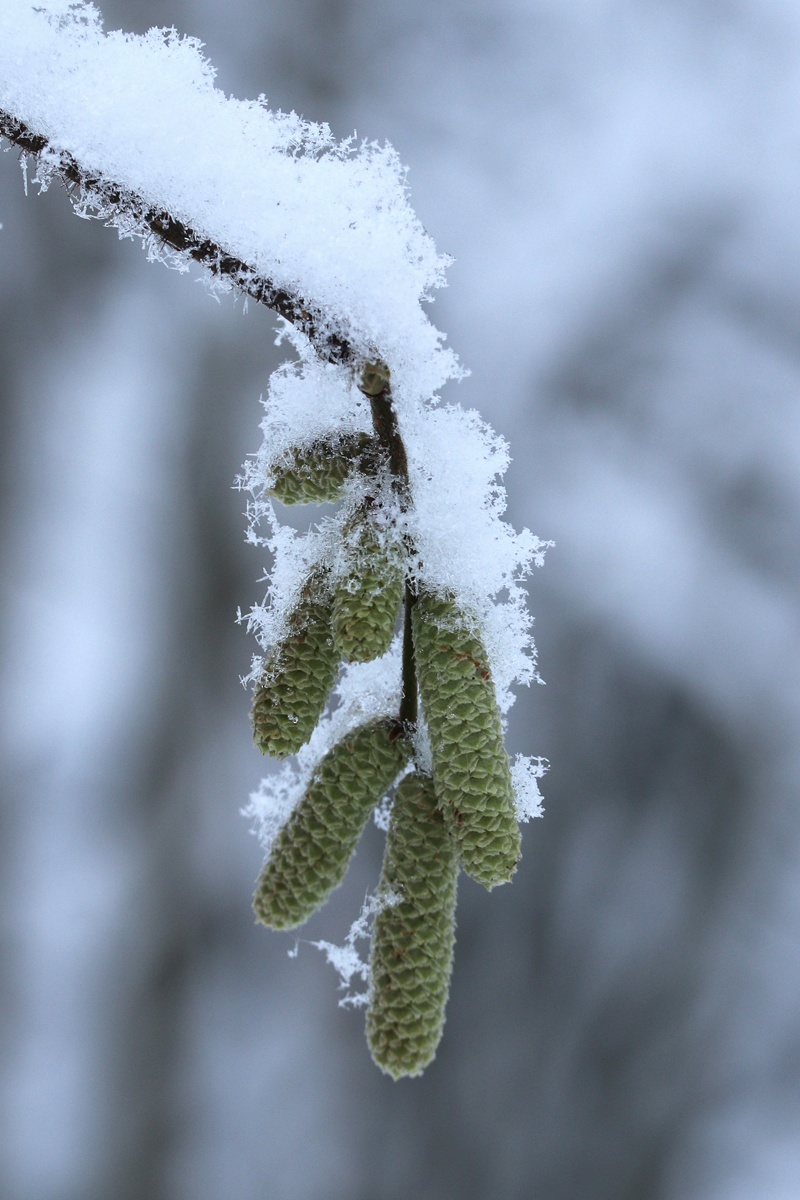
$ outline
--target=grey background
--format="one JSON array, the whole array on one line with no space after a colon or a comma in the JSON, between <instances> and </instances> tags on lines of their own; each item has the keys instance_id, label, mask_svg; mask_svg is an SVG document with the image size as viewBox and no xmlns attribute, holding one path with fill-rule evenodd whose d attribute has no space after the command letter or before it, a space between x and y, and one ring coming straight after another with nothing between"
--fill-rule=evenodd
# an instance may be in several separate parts
<instances>
[{"instance_id":1,"label":"grey background","mask_svg":"<svg viewBox=\"0 0 800 1200\"><path fill-rule=\"evenodd\" d=\"M107 28L172 25L203 40L225 90L330 123L336 134L391 140L409 166L413 205L439 246L457 259L431 315L474 374L445 397L479 409L512 443L509 518L558 543L530 585L544 686L521 695L511 715L510 748L549 757L545 818L524 829L524 859L513 885L488 896L466 880L461 889L456 967L444 1043L423 1079L392 1084L369 1063L360 1015L338 1009L335 976L315 949L254 927L248 901L261 856L238 811L266 767L251 745L242 687L252 647L234 615L261 596L263 559L243 543L243 497L230 487L244 456L258 448L259 397L277 360L269 313L214 302L197 282L147 263L139 247L73 215L61 191L25 198L15 152L0 155L0 537L2 541L2 689L0 1194L10 1200L308 1200L518 1200L794 1200L800 1192L800 827L797 814L800 615L800 9L788 0L384 0L106 0ZM341 940L379 869L381 836L371 829L343 889L308 928L308 937Z\"/></svg>"}]
</instances>

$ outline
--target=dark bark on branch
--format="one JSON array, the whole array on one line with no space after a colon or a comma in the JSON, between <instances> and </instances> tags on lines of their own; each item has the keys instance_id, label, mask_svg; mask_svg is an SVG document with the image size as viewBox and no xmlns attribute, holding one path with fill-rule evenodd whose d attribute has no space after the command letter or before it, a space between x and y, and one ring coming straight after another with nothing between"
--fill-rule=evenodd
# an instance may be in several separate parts
<instances>
[{"instance_id":1,"label":"dark bark on branch","mask_svg":"<svg viewBox=\"0 0 800 1200\"><path fill-rule=\"evenodd\" d=\"M402 510L407 507L410 499L409 490L408 462L404 443L400 433L395 409L392 400L390 387L388 384L378 395L369 397L374 428L379 441L387 452L389 468L395 483Z\"/></svg>"},{"instance_id":2,"label":"dark bark on branch","mask_svg":"<svg viewBox=\"0 0 800 1200\"><path fill-rule=\"evenodd\" d=\"M20 120L0 109L0 134L27 154L47 156L47 171L62 182L71 196L77 187L80 199L96 206L101 219L128 231L128 222L133 222L130 232L138 232L144 239L149 235L176 252L184 254L228 282L236 289L269 308L298 328L307 336L323 359L337 363L350 363L357 357L354 348L343 338L326 330L320 314L315 314L311 303L286 291L259 274L251 267L164 210L150 205L138 194L86 171L70 153L53 148L45 137L32 131Z\"/></svg>"},{"instance_id":3,"label":"dark bark on branch","mask_svg":"<svg viewBox=\"0 0 800 1200\"><path fill-rule=\"evenodd\" d=\"M374 426L378 439L387 452L389 466L401 511L406 511L411 503L407 454L397 421L396 411L392 401L390 384L386 383L380 394L369 396ZM411 614L417 595L413 581L407 578L404 593L404 618L402 660L402 682L401 701L398 719L398 732L407 733L416 725L418 717L418 690L411 619ZM415 548L408 537L406 545L411 557L415 557Z\"/></svg>"},{"instance_id":4,"label":"dark bark on branch","mask_svg":"<svg viewBox=\"0 0 800 1200\"><path fill-rule=\"evenodd\" d=\"M402 689L399 713L399 722L406 731L415 727L418 719L418 688L412 628L412 610L417 598L417 594L408 579L405 586L403 643L402 654Z\"/></svg>"},{"instance_id":5,"label":"dark bark on branch","mask_svg":"<svg viewBox=\"0 0 800 1200\"><path fill-rule=\"evenodd\" d=\"M37 133L13 116L0 109L0 134L26 154L45 157L45 171L64 185L73 203L87 204L97 210L96 215L106 223L146 239L150 236L179 254L184 254L241 292L274 311L304 333L324 360L340 364L356 363L360 356L349 342L325 328L326 322L309 302L282 289L212 241L158 207L151 206L135 192L85 170L71 153L54 148L43 135ZM410 505L407 457L388 383L376 396L368 394L376 434L386 454L402 510ZM410 615L417 593L407 580L405 592L402 699L398 721L398 734L414 725L417 719L417 687Z\"/></svg>"}]
</instances>

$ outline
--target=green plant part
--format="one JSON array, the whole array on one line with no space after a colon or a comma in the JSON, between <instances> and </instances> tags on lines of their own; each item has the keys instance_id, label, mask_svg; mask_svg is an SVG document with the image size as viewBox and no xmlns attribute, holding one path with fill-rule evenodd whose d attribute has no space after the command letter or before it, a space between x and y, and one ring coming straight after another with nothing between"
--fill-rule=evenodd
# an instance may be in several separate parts
<instances>
[{"instance_id":1,"label":"green plant part","mask_svg":"<svg viewBox=\"0 0 800 1200\"><path fill-rule=\"evenodd\" d=\"M290 929L304 922L341 882L368 816L410 758L411 748L406 739L396 736L396 725L386 719L361 725L336 744L321 760L302 798L277 836L257 884L253 905L257 920L274 929Z\"/></svg>"},{"instance_id":2,"label":"green plant part","mask_svg":"<svg viewBox=\"0 0 800 1200\"><path fill-rule=\"evenodd\" d=\"M270 467L270 484L266 492L286 505L335 502L340 498L342 487L351 473L359 468L373 470L377 455L377 439L366 433L348 433L330 441L319 440L292 450Z\"/></svg>"},{"instance_id":3,"label":"green plant part","mask_svg":"<svg viewBox=\"0 0 800 1200\"><path fill-rule=\"evenodd\" d=\"M413 608L412 622L421 700L431 741L434 780L439 803L457 844L462 867L474 879L488 888L510 881L520 855L520 832L515 815L509 763L503 742L501 723L485 649L477 636L467 628L464 616L452 599L422 593Z\"/></svg>"},{"instance_id":4,"label":"green plant part","mask_svg":"<svg viewBox=\"0 0 800 1200\"><path fill-rule=\"evenodd\" d=\"M381 909L376 918L373 932L370 971L370 992L366 1026L368 1044L375 1064L394 1078L419 1075L434 1057L443 1030L452 964L458 864L455 844L438 805L432 779L410 774L399 785L394 801L378 895L400 895L400 900Z\"/></svg>"},{"instance_id":5,"label":"green plant part","mask_svg":"<svg viewBox=\"0 0 800 1200\"><path fill-rule=\"evenodd\" d=\"M255 689L251 712L254 740L263 753L283 757L297 752L309 739L318 721L335 678L339 660L332 633L332 601L327 573L316 571L309 577L294 608L289 615L286 634L274 647L266 660L262 676Z\"/></svg>"},{"instance_id":6,"label":"green plant part","mask_svg":"<svg viewBox=\"0 0 800 1200\"><path fill-rule=\"evenodd\" d=\"M387 531L383 531L375 524L382 514L376 506L362 504L347 523L344 533L345 567L334 580L333 628L336 647L342 658L349 662L365 662L373 660L387 651L393 638L396 620L403 600L404 578L400 557Z\"/></svg>"},{"instance_id":7,"label":"green plant part","mask_svg":"<svg viewBox=\"0 0 800 1200\"><path fill-rule=\"evenodd\" d=\"M390 381L390 370L386 363L378 361L364 365L361 371L359 389L366 395L370 397L376 397L386 388Z\"/></svg>"}]
</instances>

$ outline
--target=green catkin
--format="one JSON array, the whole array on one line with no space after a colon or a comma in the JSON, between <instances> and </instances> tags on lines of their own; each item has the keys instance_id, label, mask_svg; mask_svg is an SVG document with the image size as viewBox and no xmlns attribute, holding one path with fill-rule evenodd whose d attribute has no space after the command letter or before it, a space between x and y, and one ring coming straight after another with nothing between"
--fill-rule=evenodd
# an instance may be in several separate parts
<instances>
[{"instance_id":1,"label":"green catkin","mask_svg":"<svg viewBox=\"0 0 800 1200\"><path fill-rule=\"evenodd\" d=\"M253 905L257 920L274 929L289 929L301 924L324 903L331 891L341 882L368 816L410 758L411 747L403 737L395 737L393 723L385 719L357 727L323 757L300 801L277 836L257 884Z\"/></svg>"},{"instance_id":2,"label":"green catkin","mask_svg":"<svg viewBox=\"0 0 800 1200\"><path fill-rule=\"evenodd\" d=\"M423 593L414 606L412 616L414 642L421 700L431 742L434 778L439 802L457 844L462 867L471 877L488 888L510 881L520 855L520 835L515 813L509 762L504 747L500 717L485 650L479 638L465 627L460 610L451 599Z\"/></svg>"},{"instance_id":3,"label":"green catkin","mask_svg":"<svg viewBox=\"0 0 800 1200\"><path fill-rule=\"evenodd\" d=\"M403 600L404 576L399 558L375 524L375 511L370 507L362 504L354 513L345 529L346 567L334 581L333 622L334 639L340 656L348 662L368 662L388 651L393 638L396 620Z\"/></svg>"},{"instance_id":4,"label":"green catkin","mask_svg":"<svg viewBox=\"0 0 800 1200\"><path fill-rule=\"evenodd\" d=\"M333 502L338 501L343 486L351 472L373 455L376 448L375 438L366 433L342 434L333 442L319 441L293 449L282 462L271 467L271 482L266 492L286 505Z\"/></svg>"},{"instance_id":5,"label":"green catkin","mask_svg":"<svg viewBox=\"0 0 800 1200\"><path fill-rule=\"evenodd\" d=\"M340 659L331 633L332 601L327 577L315 572L305 584L297 604L289 615L287 632L270 654L264 666L263 674L255 690L251 712L254 740L263 753L283 757L297 752L309 739L317 723L335 678Z\"/></svg>"},{"instance_id":6,"label":"green catkin","mask_svg":"<svg viewBox=\"0 0 800 1200\"><path fill-rule=\"evenodd\" d=\"M398 903L386 906L377 914L373 932L370 971L370 996L366 1024L367 1040L375 1065L394 1078L419 1075L433 1059L442 1033L452 965L458 864L455 843L439 809L431 779L411 774L400 783L394 800L378 894L396 893L402 897Z\"/></svg>"}]
</instances>

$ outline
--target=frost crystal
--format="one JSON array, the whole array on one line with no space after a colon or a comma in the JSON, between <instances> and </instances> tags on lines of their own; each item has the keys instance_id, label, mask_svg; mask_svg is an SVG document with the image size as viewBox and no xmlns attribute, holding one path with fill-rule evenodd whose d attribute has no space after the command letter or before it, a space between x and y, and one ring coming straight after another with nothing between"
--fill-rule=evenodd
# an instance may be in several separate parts
<instances>
[{"instance_id":1,"label":"frost crystal","mask_svg":"<svg viewBox=\"0 0 800 1200\"><path fill-rule=\"evenodd\" d=\"M349 992L354 977L368 986L370 978L369 963L361 954L357 946L357 942L369 940L374 917L387 908L394 907L402 901L402 895L384 888L379 894L367 897L358 918L354 921L343 944L339 945L325 941L311 942L314 947L323 951L329 964L334 967L340 978L340 987L347 992L339 1002L340 1007L364 1007L369 1001L369 991Z\"/></svg>"},{"instance_id":2,"label":"frost crystal","mask_svg":"<svg viewBox=\"0 0 800 1200\"><path fill-rule=\"evenodd\" d=\"M543 815L543 803L538 781L549 768L549 763L544 758L533 758L518 754L511 766L511 774L515 795L515 807L518 820L524 822Z\"/></svg>"}]
</instances>

